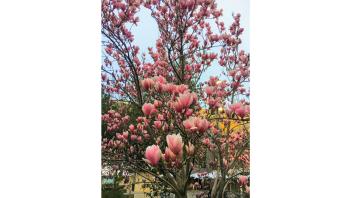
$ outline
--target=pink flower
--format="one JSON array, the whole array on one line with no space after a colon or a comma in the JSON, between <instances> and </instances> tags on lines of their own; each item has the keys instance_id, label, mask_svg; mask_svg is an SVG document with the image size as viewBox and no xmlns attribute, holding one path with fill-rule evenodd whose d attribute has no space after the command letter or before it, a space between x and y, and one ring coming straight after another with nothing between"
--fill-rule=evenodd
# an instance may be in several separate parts
<instances>
[{"instance_id":1,"label":"pink flower","mask_svg":"<svg viewBox=\"0 0 352 198\"><path fill-rule=\"evenodd\" d=\"M192 68L188 63L185 67L185 70L189 72L190 70L191 72Z\"/></svg>"},{"instance_id":2,"label":"pink flower","mask_svg":"<svg viewBox=\"0 0 352 198\"><path fill-rule=\"evenodd\" d=\"M138 123L141 123L143 121L143 117L139 117L136 119Z\"/></svg>"},{"instance_id":3,"label":"pink flower","mask_svg":"<svg viewBox=\"0 0 352 198\"><path fill-rule=\"evenodd\" d=\"M178 112L181 113L183 109L182 103L181 105L179 102L175 102L174 104L173 102L173 107L177 113Z\"/></svg>"},{"instance_id":4,"label":"pink flower","mask_svg":"<svg viewBox=\"0 0 352 198\"><path fill-rule=\"evenodd\" d=\"M154 105L150 103L146 103L142 106L142 110L144 114L148 116L157 111L158 110L156 110Z\"/></svg>"},{"instance_id":5,"label":"pink flower","mask_svg":"<svg viewBox=\"0 0 352 198\"><path fill-rule=\"evenodd\" d=\"M143 135L145 139L149 139L150 137L150 135L149 134L145 134Z\"/></svg>"},{"instance_id":6,"label":"pink flower","mask_svg":"<svg viewBox=\"0 0 352 198\"><path fill-rule=\"evenodd\" d=\"M248 115L246 114L249 114L249 107L248 105L244 105L241 103L235 103L237 104L230 105L229 108L230 111L235 113L238 116L242 118Z\"/></svg>"},{"instance_id":7,"label":"pink flower","mask_svg":"<svg viewBox=\"0 0 352 198\"><path fill-rule=\"evenodd\" d=\"M145 79L141 81L142 86L145 90L149 90L154 85L154 81L152 79L148 78Z\"/></svg>"},{"instance_id":8,"label":"pink flower","mask_svg":"<svg viewBox=\"0 0 352 198\"><path fill-rule=\"evenodd\" d=\"M176 91L179 93L184 93L187 89L188 91L188 86L183 84L180 85L179 85L176 87Z\"/></svg>"},{"instance_id":9,"label":"pink flower","mask_svg":"<svg viewBox=\"0 0 352 198\"><path fill-rule=\"evenodd\" d=\"M162 102L158 100L155 100L154 103L154 107L158 108L158 107L162 105Z\"/></svg>"},{"instance_id":10,"label":"pink flower","mask_svg":"<svg viewBox=\"0 0 352 198\"><path fill-rule=\"evenodd\" d=\"M208 146L210 145L210 139L208 138L204 138L202 142L204 142L202 143Z\"/></svg>"},{"instance_id":11,"label":"pink flower","mask_svg":"<svg viewBox=\"0 0 352 198\"><path fill-rule=\"evenodd\" d=\"M110 55L112 54L112 48L110 47L108 47L104 50Z\"/></svg>"},{"instance_id":12,"label":"pink flower","mask_svg":"<svg viewBox=\"0 0 352 198\"><path fill-rule=\"evenodd\" d=\"M197 129L197 127L195 125L195 119L197 118L193 117L188 118L187 120L183 121L183 124L186 130L192 131L196 131Z\"/></svg>"},{"instance_id":13,"label":"pink flower","mask_svg":"<svg viewBox=\"0 0 352 198\"><path fill-rule=\"evenodd\" d=\"M214 87L208 86L206 87L205 88L205 93L208 95L212 95L214 91Z\"/></svg>"},{"instance_id":14,"label":"pink flower","mask_svg":"<svg viewBox=\"0 0 352 198\"><path fill-rule=\"evenodd\" d=\"M157 117L157 119L161 121L164 120L164 116L162 114L158 114Z\"/></svg>"},{"instance_id":15,"label":"pink flower","mask_svg":"<svg viewBox=\"0 0 352 198\"><path fill-rule=\"evenodd\" d=\"M176 155L167 147L166 146L165 153L165 160L168 161L175 161L176 157Z\"/></svg>"},{"instance_id":16,"label":"pink flower","mask_svg":"<svg viewBox=\"0 0 352 198\"><path fill-rule=\"evenodd\" d=\"M191 116L193 112L193 109L187 109L185 113L186 115L187 116Z\"/></svg>"},{"instance_id":17,"label":"pink flower","mask_svg":"<svg viewBox=\"0 0 352 198\"><path fill-rule=\"evenodd\" d=\"M154 121L154 124L155 128L159 129L163 126L162 125L161 121Z\"/></svg>"},{"instance_id":18,"label":"pink flower","mask_svg":"<svg viewBox=\"0 0 352 198\"><path fill-rule=\"evenodd\" d=\"M185 94L180 94L178 98L178 102L182 107L183 109L187 108L193 103L194 95L190 93L183 93Z\"/></svg>"},{"instance_id":19,"label":"pink flower","mask_svg":"<svg viewBox=\"0 0 352 198\"><path fill-rule=\"evenodd\" d=\"M250 194L248 193L250 193L250 188L251 187L247 186L245 188L246 193Z\"/></svg>"},{"instance_id":20,"label":"pink flower","mask_svg":"<svg viewBox=\"0 0 352 198\"><path fill-rule=\"evenodd\" d=\"M195 126L197 127L198 131L203 133L204 132L209 128L210 124L206 119L202 119L198 118L195 120Z\"/></svg>"},{"instance_id":21,"label":"pink flower","mask_svg":"<svg viewBox=\"0 0 352 198\"><path fill-rule=\"evenodd\" d=\"M129 126L129 130L133 132L135 129L134 125L132 124L130 125Z\"/></svg>"},{"instance_id":22,"label":"pink flower","mask_svg":"<svg viewBox=\"0 0 352 198\"><path fill-rule=\"evenodd\" d=\"M123 138L126 139L128 138L128 134L130 134L126 131L127 132L123 132Z\"/></svg>"},{"instance_id":23,"label":"pink flower","mask_svg":"<svg viewBox=\"0 0 352 198\"><path fill-rule=\"evenodd\" d=\"M209 58L212 59L216 59L217 58L217 54L213 53L211 53L210 55L209 53Z\"/></svg>"},{"instance_id":24,"label":"pink flower","mask_svg":"<svg viewBox=\"0 0 352 198\"><path fill-rule=\"evenodd\" d=\"M162 84L158 82L156 82L155 85L155 90L160 93L163 91L163 84Z\"/></svg>"},{"instance_id":25,"label":"pink flower","mask_svg":"<svg viewBox=\"0 0 352 198\"><path fill-rule=\"evenodd\" d=\"M220 106L219 101L218 103L218 99L213 99L215 98L211 97L207 99L207 102L210 108L216 108Z\"/></svg>"},{"instance_id":26,"label":"pink flower","mask_svg":"<svg viewBox=\"0 0 352 198\"><path fill-rule=\"evenodd\" d=\"M243 185L247 185L248 181L248 180L247 176L245 176L241 175L240 177L239 175L239 182L241 186Z\"/></svg>"},{"instance_id":27,"label":"pink flower","mask_svg":"<svg viewBox=\"0 0 352 198\"><path fill-rule=\"evenodd\" d=\"M161 151L159 147L160 146L154 145L150 146L149 145L146 149L145 156L146 160L145 161L151 165L154 166L156 166L160 160L161 156Z\"/></svg>"},{"instance_id":28,"label":"pink flower","mask_svg":"<svg viewBox=\"0 0 352 198\"><path fill-rule=\"evenodd\" d=\"M116 138L120 140L124 138L122 135L118 133L117 135L116 133Z\"/></svg>"},{"instance_id":29,"label":"pink flower","mask_svg":"<svg viewBox=\"0 0 352 198\"><path fill-rule=\"evenodd\" d=\"M239 59L244 63L247 63L248 59L248 57L247 56L243 54L244 55L240 55Z\"/></svg>"},{"instance_id":30,"label":"pink flower","mask_svg":"<svg viewBox=\"0 0 352 198\"><path fill-rule=\"evenodd\" d=\"M243 87L238 87L238 89L237 90L242 94L247 90Z\"/></svg>"},{"instance_id":31,"label":"pink flower","mask_svg":"<svg viewBox=\"0 0 352 198\"><path fill-rule=\"evenodd\" d=\"M198 131L202 133L206 131L210 126L210 124L206 119L202 119L197 117L190 117L190 118L184 121L183 120L183 124L186 130L193 131Z\"/></svg>"},{"instance_id":32,"label":"pink flower","mask_svg":"<svg viewBox=\"0 0 352 198\"><path fill-rule=\"evenodd\" d=\"M228 73L228 75L234 77L236 73L236 70L230 70Z\"/></svg>"},{"instance_id":33,"label":"pink flower","mask_svg":"<svg viewBox=\"0 0 352 198\"><path fill-rule=\"evenodd\" d=\"M237 115L242 118L246 116L246 113L244 108L238 108L238 110L237 108L235 112L236 114Z\"/></svg>"},{"instance_id":34,"label":"pink flower","mask_svg":"<svg viewBox=\"0 0 352 198\"><path fill-rule=\"evenodd\" d=\"M102 74L102 80L105 81L106 81L107 77L107 75L106 74Z\"/></svg>"},{"instance_id":35,"label":"pink flower","mask_svg":"<svg viewBox=\"0 0 352 198\"><path fill-rule=\"evenodd\" d=\"M116 2L114 5L115 8L124 10L126 8L125 4L124 4L120 2Z\"/></svg>"},{"instance_id":36,"label":"pink flower","mask_svg":"<svg viewBox=\"0 0 352 198\"><path fill-rule=\"evenodd\" d=\"M180 134L174 134L170 135L167 135L166 138L168 146L172 152L176 155L180 154L181 153L182 153L183 144L182 140L182 136L181 138Z\"/></svg>"},{"instance_id":37,"label":"pink flower","mask_svg":"<svg viewBox=\"0 0 352 198\"><path fill-rule=\"evenodd\" d=\"M158 77L154 77L155 81L160 83L161 84L165 84L166 83L166 79L162 76L156 76Z\"/></svg>"},{"instance_id":38,"label":"pink flower","mask_svg":"<svg viewBox=\"0 0 352 198\"><path fill-rule=\"evenodd\" d=\"M176 91L176 85L169 83L167 84L162 84L162 89L165 93L166 92L172 93Z\"/></svg>"},{"instance_id":39,"label":"pink flower","mask_svg":"<svg viewBox=\"0 0 352 198\"><path fill-rule=\"evenodd\" d=\"M194 145L189 142L188 143L188 147L187 145L185 146L186 148L187 155L192 156L194 153L195 148Z\"/></svg>"},{"instance_id":40,"label":"pink flower","mask_svg":"<svg viewBox=\"0 0 352 198\"><path fill-rule=\"evenodd\" d=\"M118 140L114 142L115 145L114 146L118 148L120 146L121 142L121 141Z\"/></svg>"},{"instance_id":41,"label":"pink flower","mask_svg":"<svg viewBox=\"0 0 352 198\"><path fill-rule=\"evenodd\" d=\"M144 129L144 126L140 123L137 124L137 129L141 131Z\"/></svg>"},{"instance_id":42,"label":"pink flower","mask_svg":"<svg viewBox=\"0 0 352 198\"><path fill-rule=\"evenodd\" d=\"M219 132L219 130L214 127L212 127L211 130L214 135L218 134Z\"/></svg>"},{"instance_id":43,"label":"pink flower","mask_svg":"<svg viewBox=\"0 0 352 198\"><path fill-rule=\"evenodd\" d=\"M230 110L234 111L232 112L237 111L235 110L242 107L242 104L241 103L237 103L229 106Z\"/></svg>"},{"instance_id":44,"label":"pink flower","mask_svg":"<svg viewBox=\"0 0 352 198\"><path fill-rule=\"evenodd\" d=\"M130 141L134 141L138 138L137 137L136 135L131 135L130 139L132 140Z\"/></svg>"}]
</instances>

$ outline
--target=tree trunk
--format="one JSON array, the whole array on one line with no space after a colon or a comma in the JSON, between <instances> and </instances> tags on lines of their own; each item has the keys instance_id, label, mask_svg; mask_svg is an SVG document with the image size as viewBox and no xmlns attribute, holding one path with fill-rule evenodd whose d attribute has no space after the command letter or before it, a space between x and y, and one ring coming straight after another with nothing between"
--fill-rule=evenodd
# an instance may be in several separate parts
<instances>
[{"instance_id":1,"label":"tree trunk","mask_svg":"<svg viewBox=\"0 0 352 198\"><path fill-rule=\"evenodd\" d=\"M218 177L219 180L213 184L216 185L212 190L211 194L211 198L222 198L223 191L225 190L224 188L225 184L225 180L222 178L219 179Z\"/></svg>"},{"instance_id":2,"label":"tree trunk","mask_svg":"<svg viewBox=\"0 0 352 198\"><path fill-rule=\"evenodd\" d=\"M178 195L176 193L176 198L187 198L187 191L185 192L179 192Z\"/></svg>"}]
</instances>

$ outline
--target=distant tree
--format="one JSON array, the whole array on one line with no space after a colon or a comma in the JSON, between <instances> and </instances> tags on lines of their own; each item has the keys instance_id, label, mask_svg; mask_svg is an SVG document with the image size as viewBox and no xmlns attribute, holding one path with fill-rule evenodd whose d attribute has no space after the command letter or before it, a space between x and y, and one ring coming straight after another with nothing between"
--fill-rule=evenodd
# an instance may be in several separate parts
<instances>
[{"instance_id":1,"label":"distant tree","mask_svg":"<svg viewBox=\"0 0 352 198\"><path fill-rule=\"evenodd\" d=\"M126 191L126 190L122 184L121 186L121 182L122 182L124 178L119 174L116 173L112 178L113 180L113 184L108 187L103 186L102 189L102 198L127 198L129 197L125 195Z\"/></svg>"}]
</instances>

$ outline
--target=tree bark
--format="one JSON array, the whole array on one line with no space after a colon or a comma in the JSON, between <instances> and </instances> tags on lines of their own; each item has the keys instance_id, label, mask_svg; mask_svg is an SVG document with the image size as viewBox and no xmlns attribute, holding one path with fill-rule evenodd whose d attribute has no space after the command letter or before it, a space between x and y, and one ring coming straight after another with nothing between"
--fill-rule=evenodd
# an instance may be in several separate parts
<instances>
[{"instance_id":1,"label":"tree bark","mask_svg":"<svg viewBox=\"0 0 352 198\"><path fill-rule=\"evenodd\" d=\"M187 191L183 192L179 192L179 195L176 195L176 198L187 198Z\"/></svg>"}]
</instances>

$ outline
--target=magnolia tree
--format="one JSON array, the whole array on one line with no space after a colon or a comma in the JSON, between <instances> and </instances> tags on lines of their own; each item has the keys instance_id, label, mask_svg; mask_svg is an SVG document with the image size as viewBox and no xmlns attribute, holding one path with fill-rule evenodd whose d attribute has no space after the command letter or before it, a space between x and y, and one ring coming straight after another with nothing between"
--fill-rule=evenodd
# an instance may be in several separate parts
<instances>
[{"instance_id":1,"label":"magnolia tree","mask_svg":"<svg viewBox=\"0 0 352 198\"><path fill-rule=\"evenodd\" d=\"M209 190L211 197L223 197L227 188L249 197L249 88L248 88L250 68L249 54L239 49L241 42L240 36L244 30L240 25L240 14L233 15L233 22L227 28L221 20L222 13L214 0L102 0L102 28L104 52L104 61L102 65L102 86L105 94L109 95L117 105L101 116L104 124L102 143L103 161L110 164L117 162L119 169L139 174L147 180L151 180L157 192L170 192L180 198L186 197L192 173L204 168L215 175ZM160 37L156 41L155 47L150 47L146 53L140 52L140 48L135 44L132 29L139 24L138 12L142 9L147 9L157 25ZM201 82L208 67L220 67L223 72L218 76L213 76Z\"/></svg>"}]
</instances>

